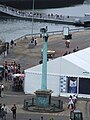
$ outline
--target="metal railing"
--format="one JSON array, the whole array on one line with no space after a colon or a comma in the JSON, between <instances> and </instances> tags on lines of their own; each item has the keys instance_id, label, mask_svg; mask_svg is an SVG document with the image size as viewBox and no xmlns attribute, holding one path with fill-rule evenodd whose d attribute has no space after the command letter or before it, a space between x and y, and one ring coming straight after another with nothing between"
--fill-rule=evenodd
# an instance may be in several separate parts
<instances>
[{"instance_id":1,"label":"metal railing","mask_svg":"<svg viewBox=\"0 0 90 120\"><path fill-rule=\"evenodd\" d=\"M85 27L87 28L82 28L70 29L69 32L73 33L74 32L78 32L86 30L89 30L90 28L90 27ZM48 32L49 37L51 35L59 35L63 34L63 30L59 31L54 31ZM32 34L26 34L14 40L16 41L20 39L22 39L26 37L31 37L32 35ZM38 37L40 37L40 33L41 35L40 31L39 33L33 33L33 35L33 36Z\"/></svg>"}]
</instances>

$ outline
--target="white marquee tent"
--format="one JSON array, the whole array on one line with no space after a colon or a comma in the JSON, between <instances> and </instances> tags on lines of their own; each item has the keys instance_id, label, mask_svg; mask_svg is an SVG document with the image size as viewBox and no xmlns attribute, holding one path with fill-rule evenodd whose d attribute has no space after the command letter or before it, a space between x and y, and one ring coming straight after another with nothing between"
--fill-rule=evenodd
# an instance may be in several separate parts
<instances>
[{"instance_id":1,"label":"white marquee tent","mask_svg":"<svg viewBox=\"0 0 90 120\"><path fill-rule=\"evenodd\" d=\"M53 60L48 61L47 66L47 88L53 90L53 94L51 95L57 96L61 94L61 87L62 87L61 84L61 76L63 76L63 79L62 80L65 81L66 77L66 76L71 77L75 77L80 78L78 77L84 78L88 78L86 79L90 78L90 47L82 50L77 51L79 52L72 53L65 56L60 57ZM29 94L29 93L33 94L37 89L41 89L42 72L42 64L36 66L25 70L25 75L24 90L25 94ZM66 88L66 82L65 84L64 82L65 85L64 85ZM63 86L63 88L64 90L65 88ZM76 83L79 84L79 82ZM78 94L78 89L77 92Z\"/></svg>"}]
</instances>

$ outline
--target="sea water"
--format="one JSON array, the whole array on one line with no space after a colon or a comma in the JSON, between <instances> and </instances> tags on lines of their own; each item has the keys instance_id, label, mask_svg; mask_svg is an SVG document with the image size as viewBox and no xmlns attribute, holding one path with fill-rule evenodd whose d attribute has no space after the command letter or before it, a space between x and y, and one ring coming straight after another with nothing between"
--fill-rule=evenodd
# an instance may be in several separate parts
<instances>
[{"instance_id":1,"label":"sea water","mask_svg":"<svg viewBox=\"0 0 90 120\"><path fill-rule=\"evenodd\" d=\"M20 37L25 35L27 34L31 34L32 32L32 21L28 20L11 19L0 19L0 39L2 39L2 40L10 42L13 38L13 40L20 38ZM50 14L51 13L60 15L71 16L84 16L84 14L89 12L90 10L90 0L87 0L84 4L70 7L60 8L51 9L35 10L36 11L42 13ZM38 22L34 22L33 25L33 33L40 33L40 28L45 27L47 26L48 28L48 32L56 31L60 31L64 29L63 28L64 26L68 26L70 28L68 29L73 29L77 27L73 26L61 24L47 23L40 22L42 23Z\"/></svg>"}]
</instances>

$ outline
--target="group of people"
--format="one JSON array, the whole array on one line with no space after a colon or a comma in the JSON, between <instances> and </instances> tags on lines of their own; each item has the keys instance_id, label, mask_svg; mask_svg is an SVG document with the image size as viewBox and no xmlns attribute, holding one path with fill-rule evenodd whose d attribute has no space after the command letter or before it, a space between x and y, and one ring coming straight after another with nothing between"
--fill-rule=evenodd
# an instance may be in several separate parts
<instances>
[{"instance_id":1,"label":"group of people","mask_svg":"<svg viewBox=\"0 0 90 120\"><path fill-rule=\"evenodd\" d=\"M6 60L4 64L5 72L5 81L13 80L12 79L13 74L21 73L20 68L21 68L20 64L18 64L14 61L10 63L9 64Z\"/></svg>"},{"instance_id":2,"label":"group of people","mask_svg":"<svg viewBox=\"0 0 90 120\"><path fill-rule=\"evenodd\" d=\"M32 37L31 42L32 43L36 46L37 45L37 41L36 37L34 37L36 38Z\"/></svg>"},{"instance_id":3,"label":"group of people","mask_svg":"<svg viewBox=\"0 0 90 120\"><path fill-rule=\"evenodd\" d=\"M75 95L72 96L71 94L68 101L68 109L76 109L77 96Z\"/></svg>"},{"instance_id":4,"label":"group of people","mask_svg":"<svg viewBox=\"0 0 90 120\"><path fill-rule=\"evenodd\" d=\"M4 103L3 106L0 102L0 118L1 116L2 120L6 120L7 118L8 109L6 105ZM13 119L16 119L16 112L17 108L15 104L11 107L11 110L13 115Z\"/></svg>"},{"instance_id":5,"label":"group of people","mask_svg":"<svg viewBox=\"0 0 90 120\"><path fill-rule=\"evenodd\" d=\"M73 49L73 52L77 52L79 49L78 45L77 47ZM62 55L64 56L71 53L69 50L69 52L67 51Z\"/></svg>"},{"instance_id":6,"label":"group of people","mask_svg":"<svg viewBox=\"0 0 90 120\"><path fill-rule=\"evenodd\" d=\"M22 74L21 69L21 65L16 63L15 61L12 62L8 64L8 63L6 60L4 64L5 70L5 79L6 83L8 81L13 81L12 89L13 87L14 89L12 90L16 90L16 88L18 92L19 91L23 90L22 86L23 87L22 83L23 85L23 81L24 77L21 76L20 78L20 76L16 77L13 75L18 74Z\"/></svg>"},{"instance_id":7,"label":"group of people","mask_svg":"<svg viewBox=\"0 0 90 120\"><path fill-rule=\"evenodd\" d=\"M0 73L0 97L3 97L4 93L3 95L4 89L5 88L6 88L3 83L3 81L8 82L12 82L12 87L13 89L13 85L15 89L19 90L23 90L23 85L24 75L24 71L21 71L21 65L16 63L15 61L11 62L9 62L5 61L3 67L3 73L4 74ZM20 73L21 76L16 77L13 75L17 75L18 74L19 75Z\"/></svg>"},{"instance_id":8,"label":"group of people","mask_svg":"<svg viewBox=\"0 0 90 120\"><path fill-rule=\"evenodd\" d=\"M13 86L12 87L14 91L23 91L23 76L16 76L15 78L14 76L13 82Z\"/></svg>"},{"instance_id":9,"label":"group of people","mask_svg":"<svg viewBox=\"0 0 90 120\"><path fill-rule=\"evenodd\" d=\"M14 45L14 41L12 39L10 42L11 47L12 49Z\"/></svg>"}]
</instances>

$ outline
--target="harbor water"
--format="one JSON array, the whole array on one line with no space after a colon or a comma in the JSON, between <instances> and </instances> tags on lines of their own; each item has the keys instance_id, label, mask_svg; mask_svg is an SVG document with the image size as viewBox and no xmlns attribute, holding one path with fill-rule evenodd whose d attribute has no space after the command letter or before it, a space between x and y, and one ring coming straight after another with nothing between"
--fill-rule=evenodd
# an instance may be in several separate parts
<instances>
[{"instance_id":1,"label":"harbor water","mask_svg":"<svg viewBox=\"0 0 90 120\"><path fill-rule=\"evenodd\" d=\"M32 32L32 21L27 20L11 19L0 19L0 39L4 39L2 40L10 42L13 39L14 40L18 38L27 34L31 34ZM71 16L84 16L85 13L89 13L90 9L90 0L86 0L82 5L79 5L70 7L60 8L51 9L33 10L41 13L51 14L51 13L60 15ZM78 28L74 26L65 25L61 24L47 23L34 22L33 25L33 33L40 33L40 28L48 26L48 32L63 30L64 25L65 26L68 26L70 30L71 29Z\"/></svg>"}]
</instances>

